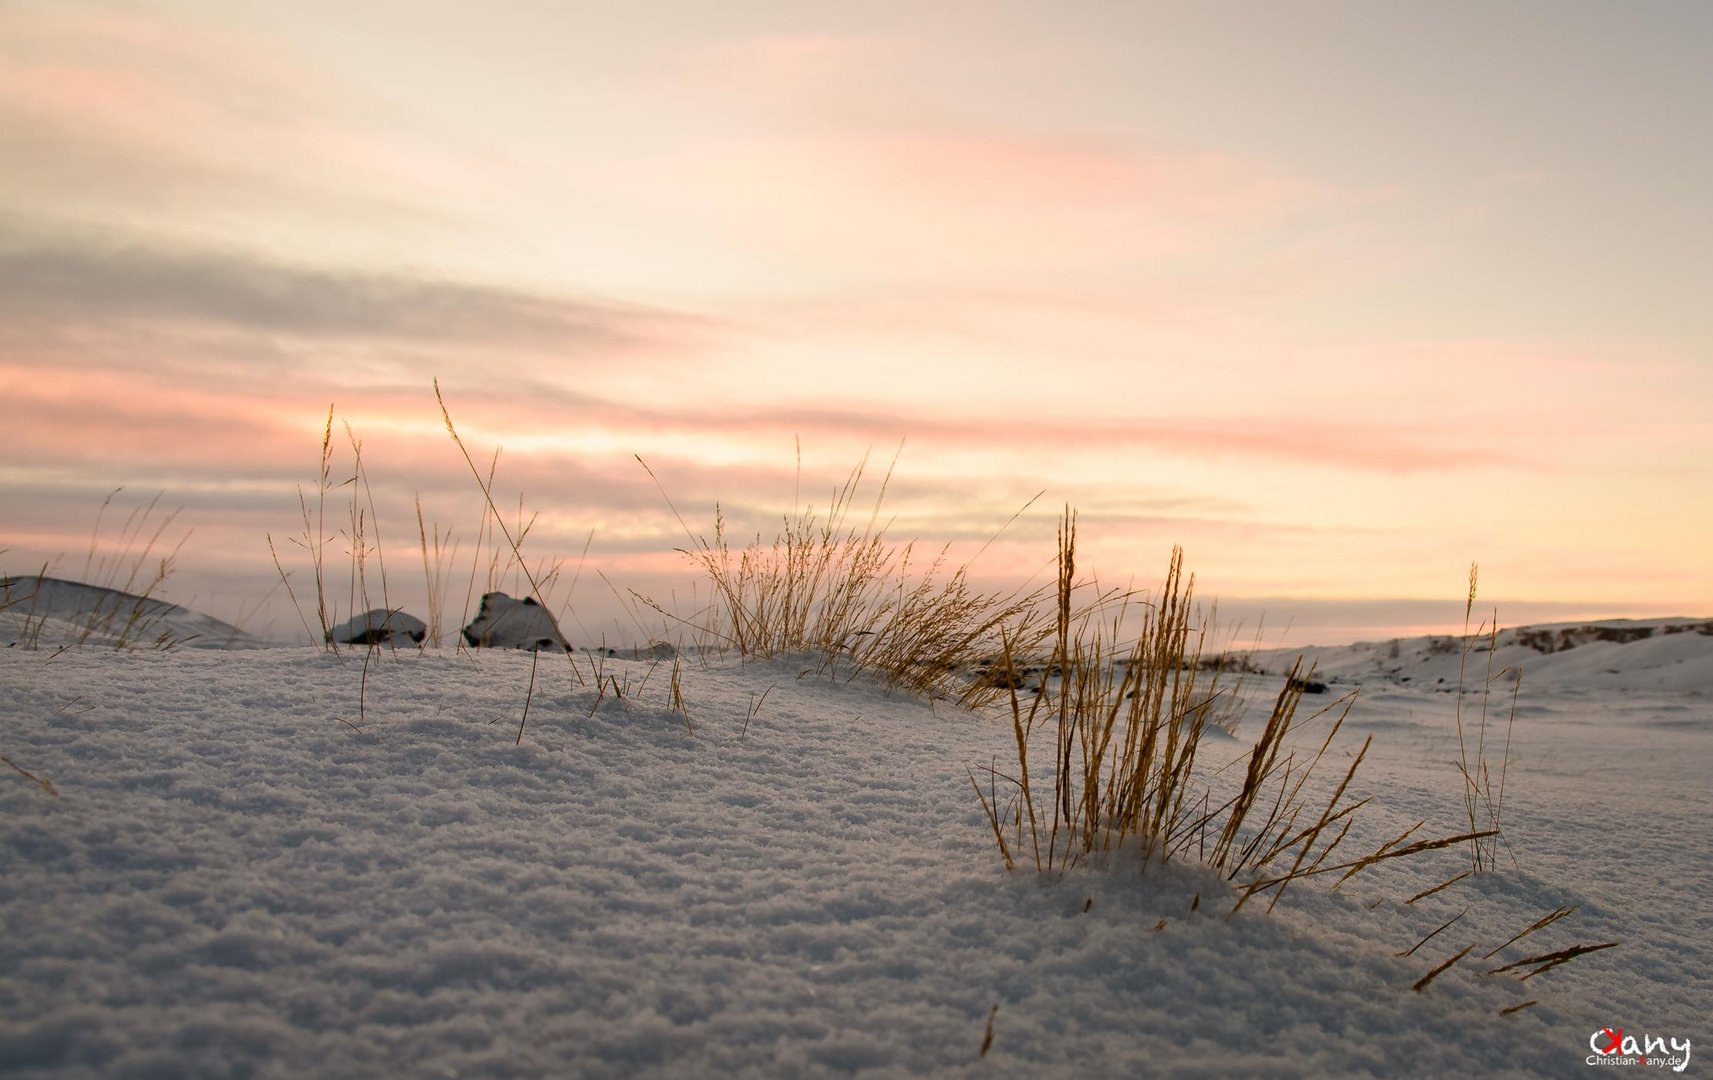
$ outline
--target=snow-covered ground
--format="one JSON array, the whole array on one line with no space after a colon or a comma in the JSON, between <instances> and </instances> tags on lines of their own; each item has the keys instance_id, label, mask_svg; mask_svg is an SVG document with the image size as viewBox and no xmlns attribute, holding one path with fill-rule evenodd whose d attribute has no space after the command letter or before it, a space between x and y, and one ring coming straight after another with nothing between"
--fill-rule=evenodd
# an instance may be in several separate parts
<instances>
[{"instance_id":1,"label":"snow-covered ground","mask_svg":"<svg viewBox=\"0 0 1713 1080\"><path fill-rule=\"evenodd\" d=\"M1713 829L1704 810L1713 762L1713 635L1692 630L1496 658L1527 669L1510 739L1503 825L1516 862L1406 905L1468 862L1461 849L1382 865L1343 885L1296 884L1271 915L1253 905L1231 918L1231 887L1194 864L1081 866L1059 881L1003 869L967 773L1012 753L1009 725L856 681L803 673L808 663L686 659L680 684L689 719L671 707L671 662L541 655L506 652L55 650L50 626L34 648L0 648L0 756L58 792L0 765L0 1073L22 1076L1322 1076L1581 1075L1602 1030L1691 1042L1690 1074L1712 1053ZM1365 684L1332 754L1339 760L1375 735L1356 786L1375 797L1356 827L1367 850L1423 817L1438 835L1465 828L1445 649L1426 639L1322 652L1333 693ZM1483 973L1518 958L1607 940L1622 942L1527 980ZM1578 912L1484 960L1482 956L1560 905ZM1242 754L1258 721L1203 751L1209 766ZM1491 699L1488 758L1497 767L1510 701ZM1411 984L1469 944L1475 949L1418 993ZM1252 675L1248 692L1263 701L1279 680ZM1485 676L1485 654L1473 654L1470 685ZM1480 695L1464 696L1465 721L1480 715ZM1466 910L1411 956L1397 955Z\"/></svg>"}]
</instances>

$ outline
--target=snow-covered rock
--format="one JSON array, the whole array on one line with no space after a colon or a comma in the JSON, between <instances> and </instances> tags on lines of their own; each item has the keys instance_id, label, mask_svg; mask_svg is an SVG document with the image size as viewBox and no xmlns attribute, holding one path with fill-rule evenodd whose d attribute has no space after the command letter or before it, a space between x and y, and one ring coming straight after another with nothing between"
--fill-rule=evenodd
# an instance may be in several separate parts
<instances>
[{"instance_id":1,"label":"snow-covered rock","mask_svg":"<svg viewBox=\"0 0 1713 1080\"><path fill-rule=\"evenodd\" d=\"M470 646L526 649L530 650L557 649L569 651L571 647L561 633L551 615L532 597L517 600L502 592L484 594L478 615L462 631L464 639Z\"/></svg>"},{"instance_id":2,"label":"snow-covered rock","mask_svg":"<svg viewBox=\"0 0 1713 1080\"><path fill-rule=\"evenodd\" d=\"M364 645L386 644L396 646L408 644L420 645L426 637L427 626L419 619L399 609L372 609L328 630L325 636L327 641L337 644Z\"/></svg>"}]
</instances>

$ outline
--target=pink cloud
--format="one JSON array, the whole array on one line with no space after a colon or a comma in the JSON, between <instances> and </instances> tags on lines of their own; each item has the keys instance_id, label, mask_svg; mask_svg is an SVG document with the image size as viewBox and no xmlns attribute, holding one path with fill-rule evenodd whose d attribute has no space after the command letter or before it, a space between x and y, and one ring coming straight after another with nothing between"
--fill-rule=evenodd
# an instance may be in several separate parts
<instances>
[{"instance_id":1,"label":"pink cloud","mask_svg":"<svg viewBox=\"0 0 1713 1080\"><path fill-rule=\"evenodd\" d=\"M1067 137L972 133L901 132L812 134L728 138L591 164L579 177L639 213L664 214L688 233L848 280L999 279L1036 281L1071 270L1082 273L1147 258L1198 255L1248 242L1254 230L1307 212L1333 196L1312 181L1227 154L1160 152Z\"/></svg>"},{"instance_id":2,"label":"pink cloud","mask_svg":"<svg viewBox=\"0 0 1713 1080\"><path fill-rule=\"evenodd\" d=\"M1266 221L1311 205L1328 194L1324 186L1226 153L1150 151L1090 138L1004 134L937 133L895 135L858 139L833 151L858 172L886 186L937 202L1142 208L1154 212L1236 223Z\"/></svg>"},{"instance_id":3,"label":"pink cloud","mask_svg":"<svg viewBox=\"0 0 1713 1080\"><path fill-rule=\"evenodd\" d=\"M279 420L279 401L269 395L248 396L170 384L145 374L106 370L65 370L30 359L0 357L0 378L8 387L8 398L15 408L7 435L17 457L26 462L144 461L181 467L216 460L224 471L240 463L274 472L280 462L302 452L301 434Z\"/></svg>"}]
</instances>

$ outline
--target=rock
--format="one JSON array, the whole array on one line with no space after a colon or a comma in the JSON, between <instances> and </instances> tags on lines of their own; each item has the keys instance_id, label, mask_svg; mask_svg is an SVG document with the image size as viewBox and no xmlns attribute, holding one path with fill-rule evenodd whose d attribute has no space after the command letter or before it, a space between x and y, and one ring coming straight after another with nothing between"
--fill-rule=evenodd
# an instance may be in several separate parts
<instances>
[{"instance_id":1,"label":"rock","mask_svg":"<svg viewBox=\"0 0 1713 1080\"><path fill-rule=\"evenodd\" d=\"M326 631L326 640L334 644L371 645L385 644L397 647L406 643L420 645L425 639L427 627L422 621L401 610L393 609L373 609Z\"/></svg>"},{"instance_id":2,"label":"rock","mask_svg":"<svg viewBox=\"0 0 1713 1080\"><path fill-rule=\"evenodd\" d=\"M559 630L551 615L532 597L517 600L502 592L484 594L478 615L462 631L464 640L473 647L492 647L534 650L551 649L570 651L570 646Z\"/></svg>"}]
</instances>

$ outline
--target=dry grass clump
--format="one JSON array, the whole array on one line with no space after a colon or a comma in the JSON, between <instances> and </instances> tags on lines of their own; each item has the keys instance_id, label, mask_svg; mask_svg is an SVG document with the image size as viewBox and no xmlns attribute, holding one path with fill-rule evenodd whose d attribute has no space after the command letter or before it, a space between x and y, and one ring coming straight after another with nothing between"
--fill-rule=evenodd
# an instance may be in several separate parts
<instances>
[{"instance_id":1,"label":"dry grass clump","mask_svg":"<svg viewBox=\"0 0 1713 1080\"><path fill-rule=\"evenodd\" d=\"M824 512L803 506L783 518L780 532L769 542L758 535L741 549L733 547L721 509L716 507L712 539L693 533L666 497L691 543L680 550L708 576L715 598L694 628L700 635L736 650L741 656L768 658L794 653L814 653L821 671L867 672L911 692L977 706L997 700L1002 689L991 681L970 678L980 663L1007 647L1029 650L1047 639L1051 623L1039 616L1041 590L983 594L970 584L968 563L948 571L946 548L923 560L912 543L892 543L879 515L891 471L890 467L862 524L854 520L854 504L867 463L865 457L834 492ZM663 615L674 616L649 598L638 598Z\"/></svg>"},{"instance_id":2,"label":"dry grass clump","mask_svg":"<svg viewBox=\"0 0 1713 1080\"><path fill-rule=\"evenodd\" d=\"M1040 871L1063 872L1092 854L1133 847L1144 865L1192 856L1232 880L1247 877L1235 908L1270 892L1269 907L1297 879L1338 871L1346 878L1376 863L1491 835L1480 831L1406 844L1420 824L1370 854L1353 859L1333 860L1365 800L1345 797L1368 748L1366 741L1324 804L1310 798L1309 783L1350 708L1346 698L1315 753L1301 761L1288 744L1300 728L1333 714L1331 708L1299 720L1297 711L1307 680L1294 668L1249 753L1237 792L1215 805L1211 790L1196 776L1195 765L1209 720L1224 693L1220 668L1201 664L1202 629L1193 621L1193 580L1183 576L1181 551L1175 549L1161 593L1145 610L1141 631L1129 647L1116 646L1117 618L1110 633L1100 619L1104 605L1075 610L1075 515L1067 509L1060 531L1057 602L1048 672L1057 678L1025 707L1013 688L1009 700L1017 757L1015 776L992 767L986 789L971 775L1007 867L1027 859ZM1052 795L1038 789L1041 770L1031 757L1050 737L1053 759L1046 771ZM1003 660L1008 673L1018 666L1018 651L1007 647ZM1001 779L1010 787L1009 798L1000 796Z\"/></svg>"}]
</instances>

